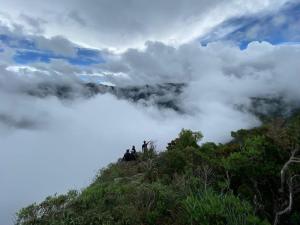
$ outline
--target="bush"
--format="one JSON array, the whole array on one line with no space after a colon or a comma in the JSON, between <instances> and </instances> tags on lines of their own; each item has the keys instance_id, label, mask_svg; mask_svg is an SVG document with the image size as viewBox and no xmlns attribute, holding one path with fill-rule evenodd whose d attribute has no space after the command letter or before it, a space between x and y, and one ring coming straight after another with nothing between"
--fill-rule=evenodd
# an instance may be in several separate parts
<instances>
[{"instance_id":1,"label":"bush","mask_svg":"<svg viewBox=\"0 0 300 225\"><path fill-rule=\"evenodd\" d=\"M200 194L188 196L183 202L187 215L187 220L189 224L214 225L267 225L268 223L260 221L255 215L250 204L246 202L241 200L237 197L232 194L217 194L212 191L207 191Z\"/></svg>"}]
</instances>

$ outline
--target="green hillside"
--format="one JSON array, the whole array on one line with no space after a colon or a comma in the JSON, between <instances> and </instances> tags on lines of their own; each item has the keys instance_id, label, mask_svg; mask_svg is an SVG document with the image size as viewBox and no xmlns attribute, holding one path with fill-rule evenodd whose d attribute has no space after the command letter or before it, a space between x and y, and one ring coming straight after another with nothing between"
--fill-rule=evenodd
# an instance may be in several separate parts
<instances>
[{"instance_id":1,"label":"green hillside","mask_svg":"<svg viewBox=\"0 0 300 225\"><path fill-rule=\"evenodd\" d=\"M64 195L50 196L39 204L33 204L19 211L17 215L16 224L21 225L143 225L264 225L272 224L289 225L300 225L300 179L300 153L297 148L300 143L300 114L287 119L276 119L271 122L260 127L249 130L240 130L232 133L233 140L225 144L206 143L198 145L202 137L201 133L188 130L182 130L178 137L170 142L166 150L157 152L153 146L147 151L138 153L137 161L125 162L121 160L108 166L100 171L91 185L81 191L71 191Z\"/></svg>"}]
</instances>

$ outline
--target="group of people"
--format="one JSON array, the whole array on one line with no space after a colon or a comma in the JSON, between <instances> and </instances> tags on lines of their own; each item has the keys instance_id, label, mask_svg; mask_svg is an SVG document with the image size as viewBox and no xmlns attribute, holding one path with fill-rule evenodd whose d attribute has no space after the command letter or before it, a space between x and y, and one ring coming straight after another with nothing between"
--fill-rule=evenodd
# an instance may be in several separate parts
<instances>
[{"instance_id":1,"label":"group of people","mask_svg":"<svg viewBox=\"0 0 300 225\"><path fill-rule=\"evenodd\" d=\"M137 158L138 157L137 152L135 146L132 146L131 152L128 148L126 151L123 157L123 160L126 161L135 161ZM142 146L142 150L143 152L147 151L148 147L148 145L150 142L150 141L148 142L144 141Z\"/></svg>"}]
</instances>

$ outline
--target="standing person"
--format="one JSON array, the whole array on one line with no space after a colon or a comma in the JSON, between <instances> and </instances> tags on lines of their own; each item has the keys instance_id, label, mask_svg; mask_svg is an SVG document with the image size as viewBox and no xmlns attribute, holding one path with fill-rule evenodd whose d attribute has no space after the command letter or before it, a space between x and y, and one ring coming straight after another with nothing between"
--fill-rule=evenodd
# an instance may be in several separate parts
<instances>
[{"instance_id":1,"label":"standing person","mask_svg":"<svg viewBox=\"0 0 300 225\"><path fill-rule=\"evenodd\" d=\"M148 145L150 142L151 141L148 142L144 141L142 147L142 151L145 152L148 150Z\"/></svg>"},{"instance_id":2,"label":"standing person","mask_svg":"<svg viewBox=\"0 0 300 225\"><path fill-rule=\"evenodd\" d=\"M135 146L132 146L131 152L132 154L136 154L136 150Z\"/></svg>"},{"instance_id":3,"label":"standing person","mask_svg":"<svg viewBox=\"0 0 300 225\"><path fill-rule=\"evenodd\" d=\"M135 146L132 146L131 153L132 160L136 160L137 157L136 150Z\"/></svg>"}]
</instances>

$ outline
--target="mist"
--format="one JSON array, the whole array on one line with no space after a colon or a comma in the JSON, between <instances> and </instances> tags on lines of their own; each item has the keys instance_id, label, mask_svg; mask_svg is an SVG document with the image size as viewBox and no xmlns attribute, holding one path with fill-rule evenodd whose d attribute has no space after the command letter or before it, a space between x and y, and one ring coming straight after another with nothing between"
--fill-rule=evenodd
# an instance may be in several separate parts
<instances>
[{"instance_id":1,"label":"mist","mask_svg":"<svg viewBox=\"0 0 300 225\"><path fill-rule=\"evenodd\" d=\"M159 108L149 100L149 104L134 103L125 99L121 99L111 94L102 94L86 97L79 79L71 71L80 72L80 68L70 66L66 68L57 60L46 65L41 63L31 65L34 70L24 72L7 70L7 65L1 65L0 84L0 144L0 180L1 184L0 199L0 224L11 224L16 211L35 201L40 201L49 195L65 192L70 189L81 189L90 183L98 170L121 158L125 150L135 144L140 149L143 140L154 140L158 150L164 150L167 143L176 137L182 128L200 131L205 135L203 141L225 142L230 140L230 132L238 129L259 126L261 121L247 109L251 109L251 98L256 97L273 98L282 97L285 102L299 105L300 97L298 85L300 81L298 60L300 55L299 45L273 46L267 43L252 43L244 52L230 43L214 43L205 47L192 43L177 48L153 41L143 50L130 49L120 55L111 55L111 60L104 65L96 65L91 69L112 73L125 73L128 77L110 76L106 79L118 86L169 83L186 83L183 92L178 98L178 103L184 112L178 112L170 108ZM39 84L47 82L54 85L59 84L71 85L72 97L63 100L54 94L43 96L29 94L30 90L38 92ZM49 71L46 75L42 71ZM171 99L175 97L166 95Z\"/></svg>"},{"instance_id":2,"label":"mist","mask_svg":"<svg viewBox=\"0 0 300 225\"><path fill-rule=\"evenodd\" d=\"M207 105L207 110L214 109L219 111L206 116L208 112L204 111L199 115L195 116L187 115L181 115L171 110L160 110L155 107L146 107L123 100L119 100L111 95L98 95L94 98L63 102L56 97L39 98L15 94L0 93L1 98L8 101L2 101L1 114L9 116L10 120L0 120L0 141L1 145L0 158L1 199L0 210L1 224L10 224L15 212L19 209L35 201L40 201L50 194L63 193L70 189L79 189L89 184L99 169L121 157L126 149L135 144L139 150L143 140L153 140L157 146L158 150L162 150L170 140L176 137L182 128L187 128L203 131L207 140L223 141L228 140L230 131L243 127L249 127L258 122L250 115L246 115L220 105Z\"/></svg>"}]
</instances>

